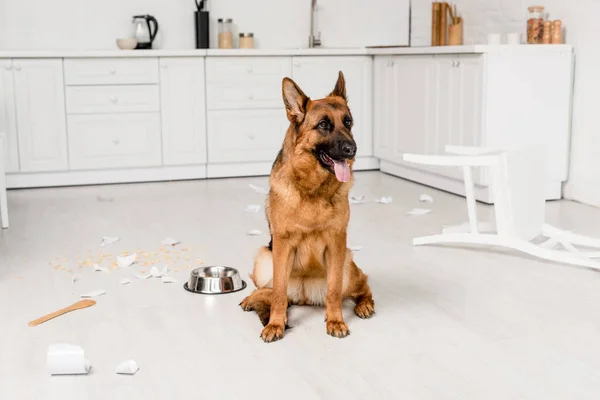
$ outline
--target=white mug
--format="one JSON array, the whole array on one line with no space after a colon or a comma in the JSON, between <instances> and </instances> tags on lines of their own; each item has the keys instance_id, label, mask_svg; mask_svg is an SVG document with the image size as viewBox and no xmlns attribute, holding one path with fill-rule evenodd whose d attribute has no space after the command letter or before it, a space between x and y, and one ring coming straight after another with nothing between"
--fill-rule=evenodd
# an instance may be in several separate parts
<instances>
[{"instance_id":1,"label":"white mug","mask_svg":"<svg viewBox=\"0 0 600 400\"><path fill-rule=\"evenodd\" d=\"M500 45L502 42L502 35L499 33L493 33L487 35L487 43L490 45Z\"/></svg>"},{"instance_id":2,"label":"white mug","mask_svg":"<svg viewBox=\"0 0 600 400\"><path fill-rule=\"evenodd\" d=\"M519 33L508 33L506 36L506 43L509 45L517 45L521 44L521 38Z\"/></svg>"}]
</instances>

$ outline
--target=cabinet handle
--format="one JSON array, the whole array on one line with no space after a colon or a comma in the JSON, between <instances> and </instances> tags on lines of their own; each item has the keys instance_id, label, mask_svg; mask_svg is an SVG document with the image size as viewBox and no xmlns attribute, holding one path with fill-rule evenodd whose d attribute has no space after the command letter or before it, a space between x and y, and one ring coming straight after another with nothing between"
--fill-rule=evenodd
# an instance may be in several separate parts
<instances>
[{"instance_id":1,"label":"cabinet handle","mask_svg":"<svg viewBox=\"0 0 600 400\"><path fill-rule=\"evenodd\" d=\"M21 67L17 65L18 66L16 66L13 68L17 71L20 71L21 69Z\"/></svg>"},{"instance_id":2,"label":"cabinet handle","mask_svg":"<svg viewBox=\"0 0 600 400\"><path fill-rule=\"evenodd\" d=\"M120 142L120 140L118 139L114 139L112 142L113 144L118 145Z\"/></svg>"},{"instance_id":3,"label":"cabinet handle","mask_svg":"<svg viewBox=\"0 0 600 400\"><path fill-rule=\"evenodd\" d=\"M118 99L117 96L112 96L111 95L110 100L113 104L117 103Z\"/></svg>"},{"instance_id":4,"label":"cabinet handle","mask_svg":"<svg viewBox=\"0 0 600 400\"><path fill-rule=\"evenodd\" d=\"M300 68L301 66L301 64L299 63L295 63L292 65L296 68Z\"/></svg>"},{"instance_id":5,"label":"cabinet handle","mask_svg":"<svg viewBox=\"0 0 600 400\"><path fill-rule=\"evenodd\" d=\"M252 94L251 93L248 97L249 100L253 100L254 99L254 95Z\"/></svg>"},{"instance_id":6,"label":"cabinet handle","mask_svg":"<svg viewBox=\"0 0 600 400\"><path fill-rule=\"evenodd\" d=\"M393 67L394 65L394 61L392 60L388 60L387 65L389 67Z\"/></svg>"},{"instance_id":7,"label":"cabinet handle","mask_svg":"<svg viewBox=\"0 0 600 400\"><path fill-rule=\"evenodd\" d=\"M11 70L12 69L12 65L9 64L5 66L6 71L7 70Z\"/></svg>"},{"instance_id":8,"label":"cabinet handle","mask_svg":"<svg viewBox=\"0 0 600 400\"><path fill-rule=\"evenodd\" d=\"M460 67L460 61L456 61L456 67Z\"/></svg>"},{"instance_id":9,"label":"cabinet handle","mask_svg":"<svg viewBox=\"0 0 600 400\"><path fill-rule=\"evenodd\" d=\"M111 69L110 72L111 75L115 75L117 71L115 70L117 69Z\"/></svg>"},{"instance_id":10,"label":"cabinet handle","mask_svg":"<svg viewBox=\"0 0 600 400\"><path fill-rule=\"evenodd\" d=\"M456 62L454 59L452 62L452 67L455 68L456 66Z\"/></svg>"},{"instance_id":11,"label":"cabinet handle","mask_svg":"<svg viewBox=\"0 0 600 400\"><path fill-rule=\"evenodd\" d=\"M252 73L253 72L253 68L252 67L248 67L247 70L248 73Z\"/></svg>"},{"instance_id":12,"label":"cabinet handle","mask_svg":"<svg viewBox=\"0 0 600 400\"><path fill-rule=\"evenodd\" d=\"M249 139L253 140L255 137L256 136L252 133L248 133L247 136Z\"/></svg>"},{"instance_id":13,"label":"cabinet handle","mask_svg":"<svg viewBox=\"0 0 600 400\"><path fill-rule=\"evenodd\" d=\"M164 63L161 63L161 68L166 69L168 68L168 64Z\"/></svg>"}]
</instances>

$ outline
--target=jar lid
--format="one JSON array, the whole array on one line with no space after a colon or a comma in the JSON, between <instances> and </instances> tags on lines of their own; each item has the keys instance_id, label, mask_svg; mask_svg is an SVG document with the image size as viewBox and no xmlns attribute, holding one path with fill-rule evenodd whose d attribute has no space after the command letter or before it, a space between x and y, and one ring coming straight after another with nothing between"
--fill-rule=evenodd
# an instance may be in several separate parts
<instances>
[{"instance_id":1,"label":"jar lid","mask_svg":"<svg viewBox=\"0 0 600 400\"><path fill-rule=\"evenodd\" d=\"M239 37L253 37L253 33L239 33Z\"/></svg>"},{"instance_id":2,"label":"jar lid","mask_svg":"<svg viewBox=\"0 0 600 400\"><path fill-rule=\"evenodd\" d=\"M543 12L544 10L544 6L530 6L532 7L528 7L528 11L531 12Z\"/></svg>"},{"instance_id":3,"label":"jar lid","mask_svg":"<svg viewBox=\"0 0 600 400\"><path fill-rule=\"evenodd\" d=\"M234 21L230 18L225 18L227 19L219 18L218 21L218 23L223 23L223 22L227 23L231 23Z\"/></svg>"}]
</instances>

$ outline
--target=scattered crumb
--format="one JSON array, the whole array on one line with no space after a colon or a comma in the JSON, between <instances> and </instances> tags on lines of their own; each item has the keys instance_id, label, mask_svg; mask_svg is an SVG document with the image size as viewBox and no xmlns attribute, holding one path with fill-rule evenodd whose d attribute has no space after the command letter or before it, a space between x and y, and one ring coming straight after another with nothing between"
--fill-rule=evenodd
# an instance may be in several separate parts
<instances>
[{"instance_id":1,"label":"scattered crumb","mask_svg":"<svg viewBox=\"0 0 600 400\"><path fill-rule=\"evenodd\" d=\"M185 268L188 269L192 267L190 265L186 265Z\"/></svg>"},{"instance_id":2,"label":"scattered crumb","mask_svg":"<svg viewBox=\"0 0 600 400\"><path fill-rule=\"evenodd\" d=\"M172 271L176 272L179 272L179 269L175 269Z\"/></svg>"}]
</instances>

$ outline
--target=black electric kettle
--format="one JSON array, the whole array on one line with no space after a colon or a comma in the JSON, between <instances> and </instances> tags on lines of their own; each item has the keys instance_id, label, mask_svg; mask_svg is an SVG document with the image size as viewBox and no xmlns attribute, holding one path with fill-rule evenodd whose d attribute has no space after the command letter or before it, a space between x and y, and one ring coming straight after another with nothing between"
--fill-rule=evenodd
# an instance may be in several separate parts
<instances>
[{"instance_id":1,"label":"black electric kettle","mask_svg":"<svg viewBox=\"0 0 600 400\"><path fill-rule=\"evenodd\" d=\"M133 37L137 40L137 44L136 49L152 49L152 44L155 38L159 28L157 20L153 16L149 15L138 15L133 17ZM154 25L152 30L151 23Z\"/></svg>"}]
</instances>

